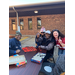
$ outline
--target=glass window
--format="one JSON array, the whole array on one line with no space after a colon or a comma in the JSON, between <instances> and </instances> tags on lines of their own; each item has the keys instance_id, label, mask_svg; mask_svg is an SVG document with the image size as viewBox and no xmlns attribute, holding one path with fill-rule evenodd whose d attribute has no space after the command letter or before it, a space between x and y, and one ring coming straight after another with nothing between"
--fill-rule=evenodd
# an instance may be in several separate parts
<instances>
[{"instance_id":1,"label":"glass window","mask_svg":"<svg viewBox=\"0 0 75 75\"><path fill-rule=\"evenodd\" d=\"M41 29L41 18L37 18L37 29Z\"/></svg>"},{"instance_id":2,"label":"glass window","mask_svg":"<svg viewBox=\"0 0 75 75\"><path fill-rule=\"evenodd\" d=\"M12 20L12 30L16 30L16 27L15 20Z\"/></svg>"},{"instance_id":3,"label":"glass window","mask_svg":"<svg viewBox=\"0 0 75 75\"><path fill-rule=\"evenodd\" d=\"M32 30L32 18L29 18L28 21L28 29L31 30Z\"/></svg>"},{"instance_id":4,"label":"glass window","mask_svg":"<svg viewBox=\"0 0 75 75\"><path fill-rule=\"evenodd\" d=\"M20 30L24 30L24 24L23 19L20 19Z\"/></svg>"}]
</instances>

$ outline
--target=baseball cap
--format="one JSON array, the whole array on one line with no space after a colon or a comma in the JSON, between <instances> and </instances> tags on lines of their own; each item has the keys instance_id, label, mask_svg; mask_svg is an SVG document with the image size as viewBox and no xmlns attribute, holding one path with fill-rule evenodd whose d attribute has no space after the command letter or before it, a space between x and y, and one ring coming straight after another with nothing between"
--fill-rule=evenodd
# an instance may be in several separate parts
<instances>
[{"instance_id":1,"label":"baseball cap","mask_svg":"<svg viewBox=\"0 0 75 75\"><path fill-rule=\"evenodd\" d=\"M48 30L46 31L44 32L50 34L52 33Z\"/></svg>"},{"instance_id":2,"label":"baseball cap","mask_svg":"<svg viewBox=\"0 0 75 75\"><path fill-rule=\"evenodd\" d=\"M16 35L21 35L22 37L22 34L18 31L16 31Z\"/></svg>"}]
</instances>

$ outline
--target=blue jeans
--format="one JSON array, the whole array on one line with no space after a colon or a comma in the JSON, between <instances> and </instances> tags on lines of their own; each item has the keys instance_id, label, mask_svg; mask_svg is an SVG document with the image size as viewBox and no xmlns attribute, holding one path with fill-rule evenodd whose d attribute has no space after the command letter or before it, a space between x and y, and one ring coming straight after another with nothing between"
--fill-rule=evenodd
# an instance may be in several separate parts
<instances>
[{"instance_id":1,"label":"blue jeans","mask_svg":"<svg viewBox=\"0 0 75 75\"><path fill-rule=\"evenodd\" d=\"M65 55L65 50L63 50L59 49L58 51L58 55L62 54Z\"/></svg>"}]
</instances>

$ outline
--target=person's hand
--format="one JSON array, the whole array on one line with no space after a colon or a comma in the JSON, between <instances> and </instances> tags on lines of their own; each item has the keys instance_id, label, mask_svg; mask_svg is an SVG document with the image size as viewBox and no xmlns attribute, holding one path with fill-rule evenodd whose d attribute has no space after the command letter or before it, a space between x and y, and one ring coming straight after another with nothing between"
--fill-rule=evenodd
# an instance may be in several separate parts
<instances>
[{"instance_id":1,"label":"person's hand","mask_svg":"<svg viewBox=\"0 0 75 75\"><path fill-rule=\"evenodd\" d=\"M36 46L38 45L36 44L35 44Z\"/></svg>"},{"instance_id":2,"label":"person's hand","mask_svg":"<svg viewBox=\"0 0 75 75\"><path fill-rule=\"evenodd\" d=\"M60 36L58 41L61 45L62 43L62 41Z\"/></svg>"},{"instance_id":3,"label":"person's hand","mask_svg":"<svg viewBox=\"0 0 75 75\"><path fill-rule=\"evenodd\" d=\"M37 47L40 48L40 46Z\"/></svg>"},{"instance_id":4,"label":"person's hand","mask_svg":"<svg viewBox=\"0 0 75 75\"><path fill-rule=\"evenodd\" d=\"M16 53L20 53L20 52L19 48L17 51L16 49Z\"/></svg>"},{"instance_id":5,"label":"person's hand","mask_svg":"<svg viewBox=\"0 0 75 75\"><path fill-rule=\"evenodd\" d=\"M62 40L60 39L57 41L61 44L62 44Z\"/></svg>"}]
</instances>

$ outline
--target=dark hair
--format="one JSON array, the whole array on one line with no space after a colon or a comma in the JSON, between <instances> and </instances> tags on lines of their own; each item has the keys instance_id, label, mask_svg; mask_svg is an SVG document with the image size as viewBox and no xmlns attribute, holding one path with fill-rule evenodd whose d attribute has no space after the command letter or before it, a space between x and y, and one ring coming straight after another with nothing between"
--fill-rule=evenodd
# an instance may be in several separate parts
<instances>
[{"instance_id":1,"label":"dark hair","mask_svg":"<svg viewBox=\"0 0 75 75\"><path fill-rule=\"evenodd\" d=\"M66 37L57 29L53 29L55 30L52 30L51 35L52 39L53 37L54 39L53 32L56 31L59 33L58 38L61 37L62 38Z\"/></svg>"}]
</instances>

